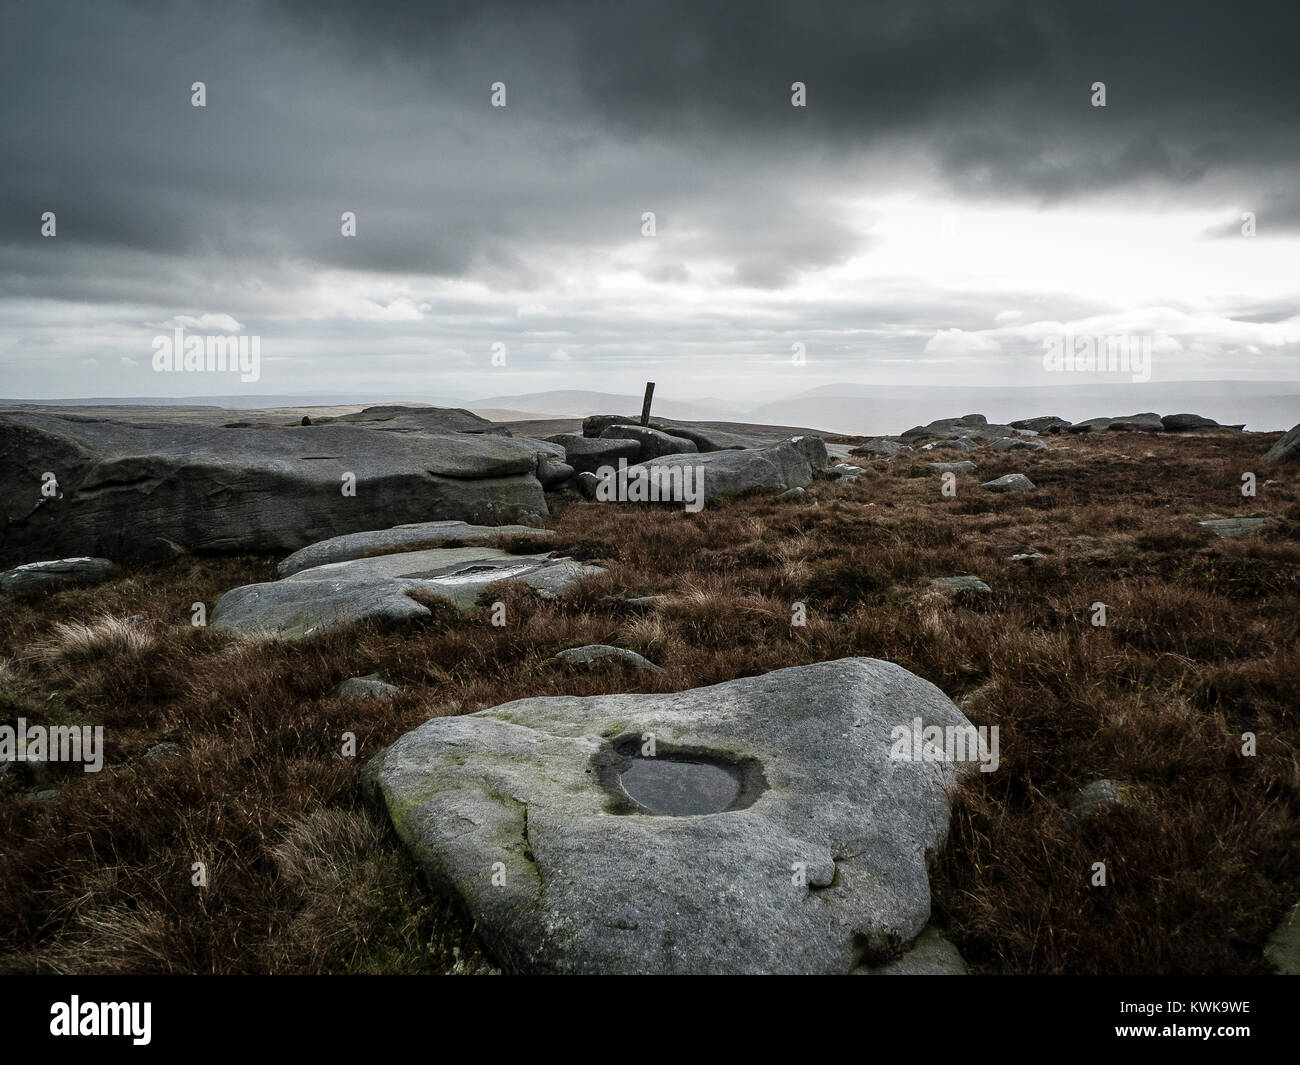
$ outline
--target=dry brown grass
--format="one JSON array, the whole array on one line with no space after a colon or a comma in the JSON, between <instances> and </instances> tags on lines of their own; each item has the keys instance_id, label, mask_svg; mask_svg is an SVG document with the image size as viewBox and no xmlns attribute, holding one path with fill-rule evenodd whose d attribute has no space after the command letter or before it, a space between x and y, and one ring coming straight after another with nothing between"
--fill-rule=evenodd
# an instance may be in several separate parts
<instances>
[{"instance_id":1,"label":"dry brown grass","mask_svg":"<svg viewBox=\"0 0 1300 1065\"><path fill-rule=\"evenodd\" d=\"M966 703L973 721L1000 726L1002 768L969 781L955 798L951 838L933 873L935 917L978 972L1260 972L1266 935L1295 903L1300 857L1300 494L1293 471L1261 468L1267 439L1227 436L1168 438L1118 435L1091 441L1063 438L1045 453L977 454L979 478L960 477L957 499L945 499L922 457L869 461L858 485L816 484L816 506L751 497L700 514L578 503L556 510L557 547L608 568L570 597L545 603L520 586L499 585L509 624L496 629L486 608L462 619L451 610L393 632L364 627L307 641L233 640L189 625L190 603L273 575L274 558L192 559L131 571L109 585L10 602L0 616L0 719L105 724L108 764L97 776L51 767L41 782L16 769L0 776L0 970L87 972L283 972L482 971L484 962L462 917L426 892L391 832L359 804L356 777L365 759L429 716L470 712L527 695L676 690L852 654L895 660ZM631 647L666 668L656 676L603 664L584 671L557 669L548 660L564 647L599 642ZM1080 785L1104 775L1132 785L1130 805L1085 821L1066 818L1063 804ZM343 677L375 671L402 687L392 702L342 703L328 694ZM1262 538L1213 539L1196 518L1269 513L1278 520ZM977 482L1019 469L1041 486L1031 497L987 497ZM947 597L930 591L930 577L974 573L992 585L992 595ZM140 614L130 638L108 637L104 620ZM145 760L144 751L162 739L180 744L178 757ZM1240 498L1240 474L1259 473L1260 497ZM1092 862L1107 862L1109 887L1089 887ZM1095 601L1108 604L1108 627L1089 624ZM190 885L195 861L207 863L209 887ZM359 757L341 756L342 734L357 734ZM1244 731L1259 737L1254 759L1239 755ZM624 598L663 593L669 600L634 608ZM793 603L807 603L808 625L790 626ZM33 801L37 788L61 786L57 802ZM1030 564L1009 559L1030 546L1047 556Z\"/></svg>"}]
</instances>

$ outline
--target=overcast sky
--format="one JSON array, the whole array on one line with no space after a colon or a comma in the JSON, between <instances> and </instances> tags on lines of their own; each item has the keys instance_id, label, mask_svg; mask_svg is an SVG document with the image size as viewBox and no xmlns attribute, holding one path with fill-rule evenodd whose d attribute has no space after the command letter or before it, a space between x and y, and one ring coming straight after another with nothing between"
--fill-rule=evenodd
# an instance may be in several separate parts
<instances>
[{"instance_id":1,"label":"overcast sky","mask_svg":"<svg viewBox=\"0 0 1300 1065\"><path fill-rule=\"evenodd\" d=\"M0 32L0 395L11 397L402 391L488 396L571 388L634 391L648 378L673 397L759 398L836 382L1078 384L1042 370L1043 338L1054 334L1150 336L1153 379L1300 379L1300 4L1278 3L775 2L439 3L85 3L4 4ZM180 325L199 335L237 331L261 337L261 378L154 372L152 339ZM341 235L342 212L356 212L356 237ZM792 107L792 83L806 84L806 107ZM41 236L43 213L56 213L56 236ZM491 106L495 82L506 85L506 107ZM207 106L192 106L192 84L202 81ZM1106 107L1093 106L1095 82L1105 83ZM655 236L643 236L644 213L655 213Z\"/></svg>"}]
</instances>

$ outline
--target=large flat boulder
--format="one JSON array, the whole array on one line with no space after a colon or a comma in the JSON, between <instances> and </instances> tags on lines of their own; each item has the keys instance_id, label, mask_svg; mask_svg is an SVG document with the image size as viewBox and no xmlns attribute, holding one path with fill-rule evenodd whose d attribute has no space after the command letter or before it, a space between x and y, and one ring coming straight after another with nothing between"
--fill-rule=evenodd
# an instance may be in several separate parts
<instances>
[{"instance_id":1,"label":"large flat boulder","mask_svg":"<svg viewBox=\"0 0 1300 1065\"><path fill-rule=\"evenodd\" d=\"M479 543L501 536L525 536L533 538L548 538L554 535L553 530L520 525L484 526L449 520L406 524L387 529L368 530L329 538L296 551L277 565L277 577L284 578L307 568L378 555L417 550L451 542Z\"/></svg>"},{"instance_id":2,"label":"large flat boulder","mask_svg":"<svg viewBox=\"0 0 1300 1065\"><path fill-rule=\"evenodd\" d=\"M528 698L466 716L434 718L404 736L369 763L362 776L368 794L380 800L433 887L465 908L491 954L507 971L530 973L849 973L863 962L882 963L921 934L931 913L927 864L946 839L950 791L966 764L937 758L899 758L897 729L949 728L970 736L971 725L941 690L894 664L864 657L797 667L677 693Z\"/></svg>"},{"instance_id":3,"label":"large flat boulder","mask_svg":"<svg viewBox=\"0 0 1300 1065\"><path fill-rule=\"evenodd\" d=\"M520 580L546 599L564 593L584 577L604 571L569 558L553 558L548 554L514 555L498 549L477 545L412 551L354 559L299 570L281 580L237 587L221 596L210 615L210 626L219 631L280 635L289 638L302 638L366 620L395 625L433 612L412 596L441 598L463 612L472 608L489 585L501 580Z\"/></svg>"},{"instance_id":4,"label":"large flat boulder","mask_svg":"<svg viewBox=\"0 0 1300 1065\"><path fill-rule=\"evenodd\" d=\"M116 420L40 414L0 415L0 562L19 562L59 555L95 555L117 560L163 558L177 548L195 551L290 551L337 534L420 521L452 519L488 524L535 520L547 514L544 492L536 474L540 453L535 444L500 437L452 432L378 432L351 424L284 428L135 425ZM355 477L355 495L343 495L344 475ZM47 472L57 480L57 490L43 493Z\"/></svg>"}]
</instances>

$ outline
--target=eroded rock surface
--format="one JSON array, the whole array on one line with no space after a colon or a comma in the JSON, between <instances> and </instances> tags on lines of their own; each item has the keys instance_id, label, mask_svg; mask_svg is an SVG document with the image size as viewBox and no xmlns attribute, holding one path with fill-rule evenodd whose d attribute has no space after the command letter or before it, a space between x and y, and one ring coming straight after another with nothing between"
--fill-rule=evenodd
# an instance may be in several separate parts
<instances>
[{"instance_id":1,"label":"eroded rock surface","mask_svg":"<svg viewBox=\"0 0 1300 1065\"><path fill-rule=\"evenodd\" d=\"M365 767L364 785L384 806L433 886L465 907L489 950L507 971L592 973L763 972L848 973L865 961L885 961L924 930L930 911L927 863L947 836L949 795L960 766L943 760L891 760L892 729L914 725L971 728L943 692L895 664L863 657L791 668L679 693L527 698L467 716L434 718L401 738ZM624 773L655 771L641 755L647 734L656 740L655 760L702 762L735 775L734 797L724 810L679 816L651 812L623 788Z\"/></svg>"}]
</instances>

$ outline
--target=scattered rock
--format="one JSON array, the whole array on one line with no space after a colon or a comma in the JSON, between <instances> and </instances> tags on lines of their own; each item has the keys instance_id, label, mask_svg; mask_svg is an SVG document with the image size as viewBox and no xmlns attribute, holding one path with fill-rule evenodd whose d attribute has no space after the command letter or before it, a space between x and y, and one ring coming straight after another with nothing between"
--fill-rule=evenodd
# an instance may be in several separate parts
<instances>
[{"instance_id":1,"label":"scattered rock","mask_svg":"<svg viewBox=\"0 0 1300 1065\"><path fill-rule=\"evenodd\" d=\"M912 449L886 437L880 437L868 441L850 450L848 455L893 455L903 451L908 451Z\"/></svg>"},{"instance_id":2,"label":"scattered rock","mask_svg":"<svg viewBox=\"0 0 1300 1065\"><path fill-rule=\"evenodd\" d=\"M1045 449L1046 445L1044 441L1034 438L1024 438L1008 437L998 439L991 442L990 447L996 451L1028 450L1035 449Z\"/></svg>"},{"instance_id":3,"label":"scattered rock","mask_svg":"<svg viewBox=\"0 0 1300 1065\"><path fill-rule=\"evenodd\" d=\"M1003 492L1020 492L1036 490L1036 487L1030 479L1021 473L1011 473L984 483L980 486L992 491Z\"/></svg>"},{"instance_id":4,"label":"scattered rock","mask_svg":"<svg viewBox=\"0 0 1300 1065\"><path fill-rule=\"evenodd\" d=\"M436 521L401 525L391 528L344 534L309 545L290 555L277 566L277 577L284 578L307 568L385 554L405 552L446 541L473 543L486 541L499 536L509 535L540 539L554 537L554 530L521 525L488 526L472 525L462 521Z\"/></svg>"},{"instance_id":5,"label":"scattered rock","mask_svg":"<svg viewBox=\"0 0 1300 1065\"><path fill-rule=\"evenodd\" d=\"M92 585L100 583L118 575L119 567L110 560L103 558L77 557L55 560L29 563L0 574L0 593L13 593Z\"/></svg>"},{"instance_id":6,"label":"scattered rock","mask_svg":"<svg viewBox=\"0 0 1300 1065\"><path fill-rule=\"evenodd\" d=\"M1075 819L1085 818L1102 809L1121 806L1125 803L1124 786L1118 782L1108 779L1100 779L1090 783L1079 790L1071 800L1068 810L1071 817Z\"/></svg>"},{"instance_id":7,"label":"scattered rock","mask_svg":"<svg viewBox=\"0 0 1300 1065\"><path fill-rule=\"evenodd\" d=\"M1070 427L1072 423L1056 416L1041 416L1032 418L1013 421L1009 423L1012 428L1035 431L1042 434L1058 434Z\"/></svg>"},{"instance_id":8,"label":"scattered rock","mask_svg":"<svg viewBox=\"0 0 1300 1065\"><path fill-rule=\"evenodd\" d=\"M1274 444L1264 456L1266 461L1293 461L1300 460L1300 423L1290 430Z\"/></svg>"},{"instance_id":9,"label":"scattered rock","mask_svg":"<svg viewBox=\"0 0 1300 1065\"><path fill-rule=\"evenodd\" d=\"M934 578L929 582L932 586L951 593L966 592L991 593L991 587L980 579L971 575Z\"/></svg>"},{"instance_id":10,"label":"scattered rock","mask_svg":"<svg viewBox=\"0 0 1300 1065\"><path fill-rule=\"evenodd\" d=\"M942 691L894 664L858 658L812 664L677 693L522 699L476 714L432 719L398 740L367 765L362 777L368 793L379 798L432 885L464 906L490 953L505 971L545 973L848 973L866 955L887 956L919 936L931 913L926 861L948 833L948 792L962 767L944 760L890 760L894 727L972 727ZM640 757L645 735L656 738L655 758ZM505 875L493 883L495 862Z\"/></svg>"},{"instance_id":11,"label":"scattered rock","mask_svg":"<svg viewBox=\"0 0 1300 1065\"><path fill-rule=\"evenodd\" d=\"M971 439L964 437L949 439L932 442L921 446L920 450L929 451L941 448L967 452L975 449L977 445Z\"/></svg>"},{"instance_id":12,"label":"scattered rock","mask_svg":"<svg viewBox=\"0 0 1300 1065\"><path fill-rule=\"evenodd\" d=\"M652 595L629 598L624 600L627 604L640 607L653 607L671 600L671 596L663 594Z\"/></svg>"},{"instance_id":13,"label":"scattered rock","mask_svg":"<svg viewBox=\"0 0 1300 1065\"><path fill-rule=\"evenodd\" d=\"M1231 538L1249 535L1259 531L1269 523L1270 518L1250 517L1238 518L1212 519L1198 521L1198 525L1208 529L1217 536Z\"/></svg>"},{"instance_id":14,"label":"scattered rock","mask_svg":"<svg viewBox=\"0 0 1300 1065\"><path fill-rule=\"evenodd\" d=\"M830 467L825 471L827 475L833 478L855 478L863 472L863 468L854 464L844 463L840 463Z\"/></svg>"},{"instance_id":15,"label":"scattered rock","mask_svg":"<svg viewBox=\"0 0 1300 1065\"><path fill-rule=\"evenodd\" d=\"M927 468L941 472L951 472L974 473L978 468L977 464L969 460L946 462L931 462L925 464Z\"/></svg>"},{"instance_id":16,"label":"scattered rock","mask_svg":"<svg viewBox=\"0 0 1300 1065\"><path fill-rule=\"evenodd\" d=\"M909 951L897 959L877 967L861 966L853 971L853 975L968 975L968 969L956 947L938 930L932 926L928 926L917 939Z\"/></svg>"},{"instance_id":17,"label":"scattered rock","mask_svg":"<svg viewBox=\"0 0 1300 1065\"><path fill-rule=\"evenodd\" d=\"M613 646L596 644L572 648L557 653L555 658L565 664L590 666L597 661L612 658L628 666L657 673L664 673L666 670L633 651Z\"/></svg>"},{"instance_id":18,"label":"scattered rock","mask_svg":"<svg viewBox=\"0 0 1300 1065\"><path fill-rule=\"evenodd\" d=\"M333 693L334 697L345 700L364 699L390 699L400 691L397 686L380 680L377 673L347 679L340 683Z\"/></svg>"}]
</instances>

